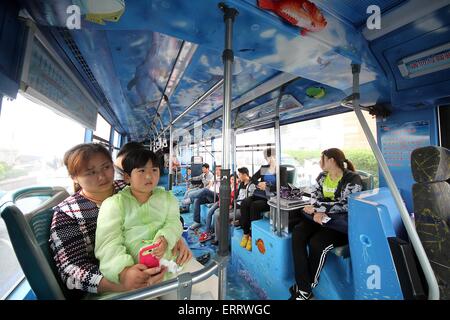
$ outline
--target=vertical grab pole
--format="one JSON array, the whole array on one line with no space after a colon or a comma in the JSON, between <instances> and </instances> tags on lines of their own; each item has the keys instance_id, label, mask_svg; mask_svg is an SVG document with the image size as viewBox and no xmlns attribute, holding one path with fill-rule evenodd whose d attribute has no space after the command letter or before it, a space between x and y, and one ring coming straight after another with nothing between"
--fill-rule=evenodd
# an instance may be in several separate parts
<instances>
[{"instance_id":1,"label":"vertical grab pole","mask_svg":"<svg viewBox=\"0 0 450 320\"><path fill-rule=\"evenodd\" d=\"M236 133L234 129L233 129L231 133L231 140L232 154L231 152L232 158L232 172L237 175L237 171L236 154ZM237 176L235 176L234 190L233 209L233 226L234 226L236 218L236 212L237 208L236 207L237 205L236 200L238 196L238 190L236 190L237 184L236 185L237 180Z\"/></svg>"},{"instance_id":2,"label":"vertical grab pole","mask_svg":"<svg viewBox=\"0 0 450 320\"><path fill-rule=\"evenodd\" d=\"M170 103L168 97L164 93L163 98L167 105L167 107L169 114L170 119L169 124L169 175L169 191L172 190L173 183L172 164L172 160L173 152L172 148L173 144L173 116ZM176 174L175 179L178 178Z\"/></svg>"},{"instance_id":3,"label":"vertical grab pole","mask_svg":"<svg viewBox=\"0 0 450 320\"><path fill-rule=\"evenodd\" d=\"M229 207L231 195L231 190L229 180L230 176L230 143L231 121L232 77L232 70L234 58L234 54L232 49L233 29L234 20L238 12L235 8L230 8L223 3L219 3L218 7L223 11L225 26L225 48L222 57L224 65L224 87L223 110L223 117L222 136L223 140L222 147L222 166L220 192L220 215L219 219L220 223L219 246L218 255L226 258L229 254L229 225L228 221L229 213ZM224 299L226 295L227 270L226 267L227 259L224 259L219 270L219 299Z\"/></svg>"},{"instance_id":4,"label":"vertical grab pole","mask_svg":"<svg viewBox=\"0 0 450 320\"><path fill-rule=\"evenodd\" d=\"M0 115L1 117L1 113L2 105L3 96L1 93L0 96Z\"/></svg>"},{"instance_id":5,"label":"vertical grab pole","mask_svg":"<svg viewBox=\"0 0 450 320\"><path fill-rule=\"evenodd\" d=\"M398 189L379 148L361 111L359 103L360 98L359 83L359 78L361 66L358 64L352 64L353 84L353 108L374 154L378 162L387 184L393 196L398 209L401 215L402 220L422 268L428 284L429 289L428 296L428 300L439 300L439 289L437 281L432 268L411 219Z\"/></svg>"},{"instance_id":6,"label":"vertical grab pole","mask_svg":"<svg viewBox=\"0 0 450 320\"><path fill-rule=\"evenodd\" d=\"M280 206L280 190L281 188L280 183L281 179L280 176L281 154L281 144L280 127L279 110L282 97L284 91L282 86L280 91L276 106L275 128L275 134L276 154L277 158L276 175L276 204L277 208L276 215L276 230L277 236L281 237L282 235L281 211Z\"/></svg>"},{"instance_id":7,"label":"vertical grab pole","mask_svg":"<svg viewBox=\"0 0 450 320\"><path fill-rule=\"evenodd\" d=\"M169 185L168 189L169 191L172 190L173 182L173 176L172 172L173 168L172 160L173 154L173 140L172 125L170 125L169 128L169 180ZM176 180L176 175L175 178Z\"/></svg>"}]
</instances>

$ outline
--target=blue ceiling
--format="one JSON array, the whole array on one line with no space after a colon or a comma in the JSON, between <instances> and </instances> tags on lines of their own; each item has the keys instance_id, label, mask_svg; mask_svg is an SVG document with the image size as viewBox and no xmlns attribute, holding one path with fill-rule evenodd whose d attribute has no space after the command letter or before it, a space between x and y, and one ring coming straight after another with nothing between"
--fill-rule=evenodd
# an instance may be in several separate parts
<instances>
[{"instance_id":1,"label":"blue ceiling","mask_svg":"<svg viewBox=\"0 0 450 320\"><path fill-rule=\"evenodd\" d=\"M147 0L139 1L105 0L93 6L92 0L22 1L38 25L50 26L47 31L66 25L68 5L75 4L82 8L81 30L71 30L70 34L108 101L121 126L134 141L148 139L152 123L160 129L157 110L165 127L170 121L170 115L162 97L166 93L174 118L180 114L223 77L222 51L224 46L224 31L223 14L218 8L219 0ZM405 28L400 38L393 33L368 43L360 30L367 16L367 5L379 5L382 12L389 12L407 1L395 0L373 0L343 1L323 0L312 1L300 0L296 3L312 5L315 13L309 22L316 21L315 27L298 23L301 27L287 22L280 14L281 6L294 1L229 0L224 3L240 11L235 21L233 42L235 56L232 93L234 101L255 91L262 84L285 74L299 78L285 87L282 109L286 109L281 119L308 117L312 114L328 114L331 110L321 107L336 104L351 93L352 77L350 63L361 63L361 101L363 105L391 102L393 96L396 102L412 87L417 87L417 82L404 81L395 69L397 60L409 54L449 40L447 22L450 18L449 10L441 10L428 19L439 20L434 27L429 27L425 30ZM242 105L239 110L242 114L238 120L244 123L254 117L271 114L281 83ZM223 98L223 88L221 87L180 120L176 126L183 129L221 109ZM309 87L323 88L324 96L310 97L305 93ZM57 44L67 52L71 50L66 43L55 37ZM248 111L262 105L269 110ZM261 9L263 2L267 5L274 5L272 9ZM321 16L327 22L317 29ZM216 127L221 124L218 120L207 125ZM442 82L450 80L447 76L442 76ZM410 43L401 48L402 41ZM398 95L399 90L407 91Z\"/></svg>"}]
</instances>

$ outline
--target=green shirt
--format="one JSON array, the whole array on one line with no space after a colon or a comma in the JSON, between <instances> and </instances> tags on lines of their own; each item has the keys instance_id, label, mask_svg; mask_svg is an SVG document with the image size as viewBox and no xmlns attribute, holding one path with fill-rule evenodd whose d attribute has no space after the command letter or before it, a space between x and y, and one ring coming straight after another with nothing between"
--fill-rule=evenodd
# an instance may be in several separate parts
<instances>
[{"instance_id":1,"label":"green shirt","mask_svg":"<svg viewBox=\"0 0 450 320\"><path fill-rule=\"evenodd\" d=\"M330 176L327 174L323 184L323 194L325 198L328 198L334 201L335 199L335 193L338 185L342 177L338 177L340 178L336 180L332 180Z\"/></svg>"},{"instance_id":2,"label":"green shirt","mask_svg":"<svg viewBox=\"0 0 450 320\"><path fill-rule=\"evenodd\" d=\"M132 195L130 187L126 187L120 192L105 200L101 205L97 222L95 250L95 255L100 263L100 271L110 281L119 283L119 274L124 268L138 263L138 255L140 248L147 245L142 240L154 241L162 235L167 240L168 246L164 258L173 259L171 251L183 232L180 220L178 200L172 194L159 187L155 188L150 198L142 204Z\"/></svg>"}]
</instances>

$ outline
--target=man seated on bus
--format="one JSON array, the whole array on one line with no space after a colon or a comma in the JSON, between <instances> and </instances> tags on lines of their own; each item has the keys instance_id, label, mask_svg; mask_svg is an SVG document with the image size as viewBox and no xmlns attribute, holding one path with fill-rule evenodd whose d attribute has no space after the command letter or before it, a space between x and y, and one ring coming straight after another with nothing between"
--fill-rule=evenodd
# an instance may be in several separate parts
<instances>
[{"instance_id":1,"label":"man seated on bus","mask_svg":"<svg viewBox=\"0 0 450 320\"><path fill-rule=\"evenodd\" d=\"M247 198L252 196L257 186L252 182L250 177L248 168L242 167L238 169L238 191L236 201L236 215L233 207L229 214L229 221L231 222L234 218L236 224L239 223L240 215L240 207L243 200ZM219 218L220 220L220 208L217 208L214 213L213 219L214 227L214 239L210 244L216 245L218 244L220 225ZM205 238L209 237L206 234L204 237Z\"/></svg>"},{"instance_id":2,"label":"man seated on bus","mask_svg":"<svg viewBox=\"0 0 450 320\"><path fill-rule=\"evenodd\" d=\"M214 178L213 174L210 172L209 168L209 164L205 163L202 166L202 173L201 175L190 178L191 181L202 181L202 183L201 188L197 187L190 189L185 193L184 198L182 201L182 204L180 208L180 212L189 212L189 206L193 201L191 200L201 192L203 188L207 188L211 186L213 184Z\"/></svg>"},{"instance_id":3,"label":"man seated on bus","mask_svg":"<svg viewBox=\"0 0 450 320\"><path fill-rule=\"evenodd\" d=\"M201 204L213 203L218 200L218 195L220 186L221 170L221 166L217 165L215 169L216 179L209 188L200 189L200 191L190 198L194 201L194 210L193 219L194 221L190 228L192 230L196 229L201 226L200 219L200 208Z\"/></svg>"}]
</instances>

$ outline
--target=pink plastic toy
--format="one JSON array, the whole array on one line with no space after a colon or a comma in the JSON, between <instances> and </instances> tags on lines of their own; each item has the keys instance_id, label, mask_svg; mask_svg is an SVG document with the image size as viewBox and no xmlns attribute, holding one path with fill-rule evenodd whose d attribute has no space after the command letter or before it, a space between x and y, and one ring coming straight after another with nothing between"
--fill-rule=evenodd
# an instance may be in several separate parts
<instances>
[{"instance_id":1,"label":"pink plastic toy","mask_svg":"<svg viewBox=\"0 0 450 320\"><path fill-rule=\"evenodd\" d=\"M152 254L153 249L157 248L158 247L160 243L155 243L157 244L152 244L148 246L141 248L139 252L139 263L145 265L150 268L157 267L160 265L159 259Z\"/></svg>"}]
</instances>

